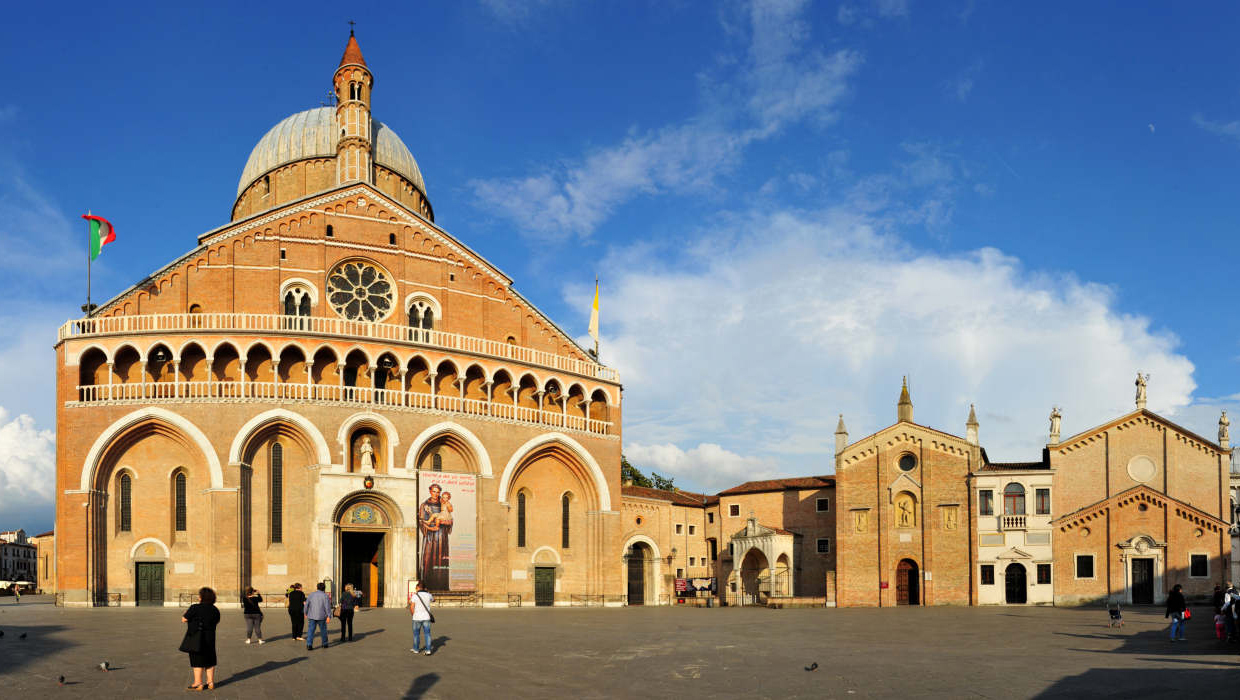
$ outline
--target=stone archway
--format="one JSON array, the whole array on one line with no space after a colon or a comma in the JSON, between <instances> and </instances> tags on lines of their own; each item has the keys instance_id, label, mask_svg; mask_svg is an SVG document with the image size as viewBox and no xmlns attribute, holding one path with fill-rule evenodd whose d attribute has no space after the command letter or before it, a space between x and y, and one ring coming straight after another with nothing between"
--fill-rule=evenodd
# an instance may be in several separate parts
<instances>
[{"instance_id":1,"label":"stone archway","mask_svg":"<svg viewBox=\"0 0 1240 700\"><path fill-rule=\"evenodd\" d=\"M764 604L766 599L771 595L771 566L766 556L759 548L752 548L746 552L742 560L740 571L740 581L741 587L739 599L740 605L757 605Z\"/></svg>"},{"instance_id":2,"label":"stone archway","mask_svg":"<svg viewBox=\"0 0 1240 700\"><path fill-rule=\"evenodd\" d=\"M332 568L336 599L344 586L350 583L363 592L363 605L377 607L403 604L403 594L398 590L401 572L400 562L408 544L401 535L402 525L399 508L381 493L368 491L348 495L339 502L333 512L334 552Z\"/></svg>"},{"instance_id":3,"label":"stone archway","mask_svg":"<svg viewBox=\"0 0 1240 700\"><path fill-rule=\"evenodd\" d=\"M920 574L918 564L910 559L903 559L897 564L896 575L896 605L920 605Z\"/></svg>"}]
</instances>

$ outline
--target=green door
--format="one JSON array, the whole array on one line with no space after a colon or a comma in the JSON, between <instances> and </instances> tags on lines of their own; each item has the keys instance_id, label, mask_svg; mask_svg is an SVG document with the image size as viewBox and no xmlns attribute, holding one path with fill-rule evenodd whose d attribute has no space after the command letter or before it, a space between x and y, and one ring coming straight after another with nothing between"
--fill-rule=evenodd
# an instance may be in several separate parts
<instances>
[{"instance_id":1,"label":"green door","mask_svg":"<svg viewBox=\"0 0 1240 700\"><path fill-rule=\"evenodd\" d=\"M156 562L140 562L136 564L137 594L136 601L138 605L157 605L162 606L164 602L164 585L163 580L164 564Z\"/></svg>"},{"instance_id":2,"label":"green door","mask_svg":"<svg viewBox=\"0 0 1240 700\"><path fill-rule=\"evenodd\" d=\"M537 606L552 606L554 602L555 578L555 571L554 567L535 567L535 602Z\"/></svg>"}]
</instances>

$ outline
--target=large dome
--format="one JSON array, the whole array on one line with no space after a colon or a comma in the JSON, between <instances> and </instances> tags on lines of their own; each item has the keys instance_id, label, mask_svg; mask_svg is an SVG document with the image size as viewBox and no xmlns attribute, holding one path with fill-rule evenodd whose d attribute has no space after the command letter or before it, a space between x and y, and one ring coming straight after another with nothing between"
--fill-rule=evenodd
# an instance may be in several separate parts
<instances>
[{"instance_id":1,"label":"large dome","mask_svg":"<svg viewBox=\"0 0 1240 700\"><path fill-rule=\"evenodd\" d=\"M265 134L253 149L242 172L237 193L238 197L254 182L263 175L283 165L310 158L335 157L337 152L337 131L335 121L335 107L319 107L294 114L281 121ZM373 130L374 162L407 178L425 197L426 189L418 164L405 144L388 126L376 121Z\"/></svg>"}]
</instances>

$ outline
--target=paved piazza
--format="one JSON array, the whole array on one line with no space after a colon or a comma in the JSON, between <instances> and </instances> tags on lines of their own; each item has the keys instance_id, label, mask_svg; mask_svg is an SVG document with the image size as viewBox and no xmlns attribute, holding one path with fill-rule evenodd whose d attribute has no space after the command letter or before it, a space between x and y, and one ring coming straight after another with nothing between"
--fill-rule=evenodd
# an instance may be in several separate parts
<instances>
[{"instance_id":1,"label":"paved piazza","mask_svg":"<svg viewBox=\"0 0 1240 700\"><path fill-rule=\"evenodd\" d=\"M261 647L242 644L243 620L238 610L222 611L216 696L233 698L334 697L374 698L583 697L1072 697L1234 697L1239 658L1236 647L1220 650L1201 610L1185 643L1168 643L1160 610L1129 610L1125 629L1108 629L1102 609L950 608L803 610L647 608L643 609L437 610L436 653L430 657L411 655L408 615L396 610L372 610L357 614L355 642L306 653L302 644L289 640L286 614L273 608L264 625L270 642ZM79 610L5 601L0 607L1 696L19 698L66 697L169 697L181 694L191 678L185 655L176 652L182 631L178 611L127 608ZM107 675L92 668L105 657L117 669ZM68 686L57 688L56 676L66 675Z\"/></svg>"}]
</instances>

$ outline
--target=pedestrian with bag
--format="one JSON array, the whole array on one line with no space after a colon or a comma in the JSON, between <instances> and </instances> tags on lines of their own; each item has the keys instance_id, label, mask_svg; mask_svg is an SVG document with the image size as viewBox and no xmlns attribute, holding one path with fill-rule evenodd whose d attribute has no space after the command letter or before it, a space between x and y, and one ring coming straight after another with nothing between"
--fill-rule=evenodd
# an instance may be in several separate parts
<instances>
[{"instance_id":1,"label":"pedestrian with bag","mask_svg":"<svg viewBox=\"0 0 1240 700\"><path fill-rule=\"evenodd\" d=\"M1168 595L1165 616L1171 618L1170 633L1171 641L1184 641L1184 622L1186 618L1185 614L1187 609L1186 601L1180 584L1176 584Z\"/></svg>"},{"instance_id":2,"label":"pedestrian with bag","mask_svg":"<svg viewBox=\"0 0 1240 700\"><path fill-rule=\"evenodd\" d=\"M409 602L409 610L412 616L413 646L410 650L416 654L419 652L419 642L420 632L425 638L425 655L432 655L431 625L435 620L434 616L430 609L430 605L435 598L425 587L420 580L416 586L416 590Z\"/></svg>"},{"instance_id":3,"label":"pedestrian with bag","mask_svg":"<svg viewBox=\"0 0 1240 700\"><path fill-rule=\"evenodd\" d=\"M341 626L340 642L353 641L353 622L355 609L363 595L362 591L357 591L352 583L347 583L338 606L338 615Z\"/></svg>"},{"instance_id":4,"label":"pedestrian with bag","mask_svg":"<svg viewBox=\"0 0 1240 700\"><path fill-rule=\"evenodd\" d=\"M194 677L193 684L187 688L194 691L214 690L214 677L217 664L216 643L216 630L221 618L219 610L215 607L216 595L212 588L204 587L198 591L199 602L190 606L183 616L181 621L187 625L185 634L179 650L188 654Z\"/></svg>"},{"instance_id":5,"label":"pedestrian with bag","mask_svg":"<svg viewBox=\"0 0 1240 700\"><path fill-rule=\"evenodd\" d=\"M265 643L262 637L261 626L264 615L259 604L263 601L263 597L254 587L247 587L243 602L243 615L246 625L246 635L245 644L250 645L253 638L260 645Z\"/></svg>"},{"instance_id":6,"label":"pedestrian with bag","mask_svg":"<svg viewBox=\"0 0 1240 700\"><path fill-rule=\"evenodd\" d=\"M286 597L291 626L291 635L294 640L304 641L303 635L305 623L305 608L306 596L303 591L301 583L293 583Z\"/></svg>"},{"instance_id":7,"label":"pedestrian with bag","mask_svg":"<svg viewBox=\"0 0 1240 700\"><path fill-rule=\"evenodd\" d=\"M308 651L313 649L313 643L317 628L320 635L322 648L328 648L328 636L327 623L332 617L330 600L325 591L325 582L317 582L316 590L307 597L305 605L305 617L308 622L309 633L306 639L306 647Z\"/></svg>"}]
</instances>

